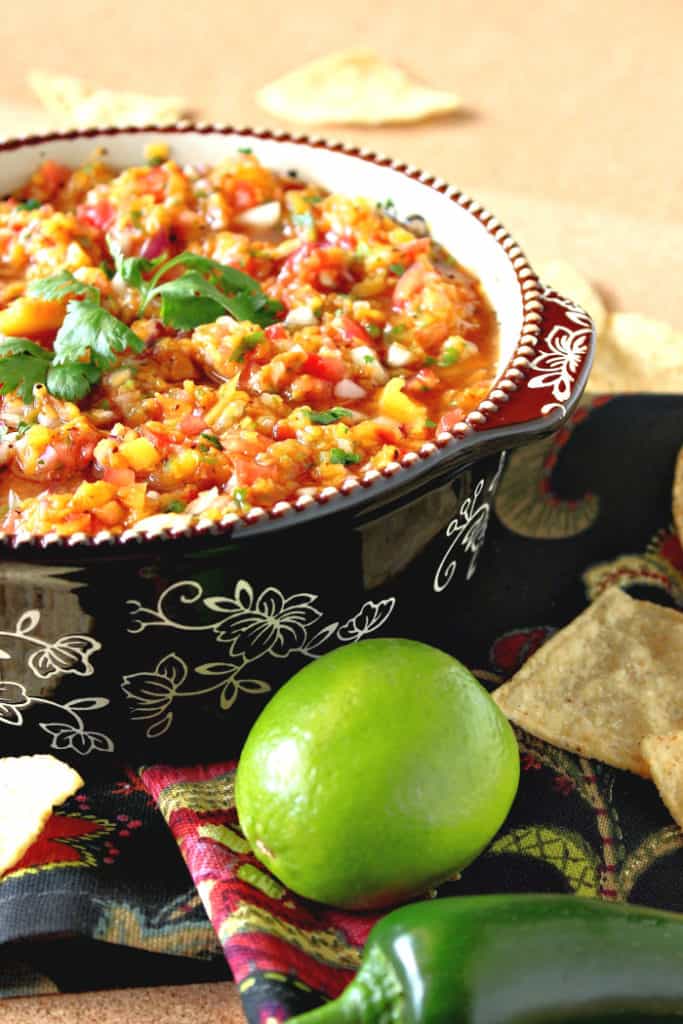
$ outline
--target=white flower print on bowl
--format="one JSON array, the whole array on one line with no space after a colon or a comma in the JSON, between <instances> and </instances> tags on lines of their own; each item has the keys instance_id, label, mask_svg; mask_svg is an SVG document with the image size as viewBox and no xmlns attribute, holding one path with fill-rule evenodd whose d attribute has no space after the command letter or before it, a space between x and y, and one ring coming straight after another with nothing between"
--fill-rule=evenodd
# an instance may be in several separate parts
<instances>
[{"instance_id":1,"label":"white flower print on bowl","mask_svg":"<svg viewBox=\"0 0 683 1024\"><path fill-rule=\"evenodd\" d=\"M336 620L319 627L323 612L317 607L318 595L302 591L288 596L274 586L267 586L258 593L248 580L239 579L231 595L204 596L203 586L194 580L179 581L165 588L153 609L134 599L128 600L131 617L128 633L137 634L154 627L181 631L201 631L213 633L216 642L224 646L230 660L205 661L193 668L174 651L164 655L153 669L124 675L122 687L131 705L131 717L148 723L145 734L149 740L163 736L172 725L174 716L172 705L177 699L202 696L219 690L219 708L225 711L233 706L240 695L261 695L273 689L268 681L251 677L251 665L266 657L280 659L296 654L313 659L319 656L330 641L355 642L381 628L394 611L396 600L393 596L377 602L365 601L359 610L341 625ZM176 616L185 607L191 612L201 608L214 613L219 617L209 622L189 622ZM210 684L203 683L198 677L214 679Z\"/></svg>"}]
</instances>

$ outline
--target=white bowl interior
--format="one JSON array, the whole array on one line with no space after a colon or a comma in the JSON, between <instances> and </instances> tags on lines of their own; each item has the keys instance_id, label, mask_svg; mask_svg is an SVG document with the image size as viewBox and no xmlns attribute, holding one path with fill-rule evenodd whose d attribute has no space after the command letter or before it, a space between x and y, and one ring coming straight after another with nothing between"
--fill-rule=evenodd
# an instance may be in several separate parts
<instances>
[{"instance_id":1,"label":"white bowl interior","mask_svg":"<svg viewBox=\"0 0 683 1024\"><path fill-rule=\"evenodd\" d=\"M213 163L247 145L266 166L281 172L296 170L300 176L330 190L368 198L376 202L393 201L399 220L417 214L424 218L434 239L479 278L499 320L499 372L508 364L518 341L523 321L522 295L515 272L507 255L479 220L462 207L434 189L397 171L348 154L284 140L264 139L248 135L190 132L162 132L106 134L28 144L0 153L0 195L19 186L31 173L42 158L48 157L72 166L87 161L96 147L105 146L110 164L116 167L142 163L144 146L150 142L166 141L169 145L172 157L180 163Z\"/></svg>"}]
</instances>

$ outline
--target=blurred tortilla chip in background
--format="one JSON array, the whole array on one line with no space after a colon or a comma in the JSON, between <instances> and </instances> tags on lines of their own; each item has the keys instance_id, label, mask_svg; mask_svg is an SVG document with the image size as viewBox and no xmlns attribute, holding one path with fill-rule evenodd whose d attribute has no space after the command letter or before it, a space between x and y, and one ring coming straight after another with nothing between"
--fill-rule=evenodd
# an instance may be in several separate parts
<instances>
[{"instance_id":1,"label":"blurred tortilla chip in background","mask_svg":"<svg viewBox=\"0 0 683 1024\"><path fill-rule=\"evenodd\" d=\"M648 777L650 770L640 751L644 736L667 733L683 726L683 690L680 677L683 660L683 615L674 609L632 598L618 587L610 587L590 606L537 650L511 679L492 694L506 717L533 735L563 749Z\"/></svg>"},{"instance_id":2,"label":"blurred tortilla chip in background","mask_svg":"<svg viewBox=\"0 0 683 1024\"><path fill-rule=\"evenodd\" d=\"M28 756L0 758L0 877L21 859L24 854L39 836L52 813L53 807L58 806L83 786L83 780L77 772L68 765L51 755L32 755Z\"/></svg>"},{"instance_id":3,"label":"blurred tortilla chip in background","mask_svg":"<svg viewBox=\"0 0 683 1024\"><path fill-rule=\"evenodd\" d=\"M418 121L455 111L462 103L455 93L432 89L417 82L397 66L384 61L373 51L366 49L350 49L316 59L261 88L256 97L259 104L269 113L289 121L306 124L380 125L385 123Z\"/></svg>"},{"instance_id":4,"label":"blurred tortilla chip in background","mask_svg":"<svg viewBox=\"0 0 683 1024\"><path fill-rule=\"evenodd\" d=\"M28 82L45 109L59 128L83 128L103 126L137 126L170 124L190 115L188 103L178 96L151 96L135 93L96 88L76 77L50 74L39 70L32 70L28 76Z\"/></svg>"},{"instance_id":5,"label":"blurred tortilla chip in background","mask_svg":"<svg viewBox=\"0 0 683 1024\"><path fill-rule=\"evenodd\" d=\"M605 332L598 340L596 357L589 381L589 387L591 391L674 393L683 392L683 332L676 331L668 324L634 313L614 313L609 316Z\"/></svg>"},{"instance_id":6,"label":"blurred tortilla chip in background","mask_svg":"<svg viewBox=\"0 0 683 1024\"><path fill-rule=\"evenodd\" d=\"M677 823L683 828L683 728L664 735L651 735L644 738L641 747L642 753L650 769L651 774L664 803Z\"/></svg>"}]
</instances>

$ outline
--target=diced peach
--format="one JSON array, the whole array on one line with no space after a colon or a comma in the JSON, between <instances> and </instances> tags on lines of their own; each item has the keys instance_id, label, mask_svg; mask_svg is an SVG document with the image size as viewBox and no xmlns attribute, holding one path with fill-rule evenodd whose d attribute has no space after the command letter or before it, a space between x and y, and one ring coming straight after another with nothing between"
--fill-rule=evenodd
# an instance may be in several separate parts
<instances>
[{"instance_id":1,"label":"diced peach","mask_svg":"<svg viewBox=\"0 0 683 1024\"><path fill-rule=\"evenodd\" d=\"M107 526L114 526L120 524L126 517L126 511L120 503L114 499L97 508L94 513L97 519L101 521Z\"/></svg>"},{"instance_id":2,"label":"diced peach","mask_svg":"<svg viewBox=\"0 0 683 1024\"><path fill-rule=\"evenodd\" d=\"M379 395L379 409L382 414L408 426L413 426L423 422L425 417L425 409L423 405L412 400L403 393L404 379L400 377L395 377L387 382Z\"/></svg>"},{"instance_id":3,"label":"diced peach","mask_svg":"<svg viewBox=\"0 0 683 1024\"><path fill-rule=\"evenodd\" d=\"M113 485L102 480L91 483L84 481L79 485L73 496L72 504L74 508L83 511L90 511L104 505L114 497L116 490Z\"/></svg>"},{"instance_id":4,"label":"diced peach","mask_svg":"<svg viewBox=\"0 0 683 1024\"><path fill-rule=\"evenodd\" d=\"M64 318L65 307L62 302L47 301L23 296L14 300L6 309L0 311L0 334L12 337L19 337L40 335L55 331L60 327Z\"/></svg>"},{"instance_id":5,"label":"diced peach","mask_svg":"<svg viewBox=\"0 0 683 1024\"><path fill-rule=\"evenodd\" d=\"M144 472L153 469L159 462L161 457L154 445L148 438L140 437L121 443L119 451L129 465L137 472Z\"/></svg>"}]
</instances>

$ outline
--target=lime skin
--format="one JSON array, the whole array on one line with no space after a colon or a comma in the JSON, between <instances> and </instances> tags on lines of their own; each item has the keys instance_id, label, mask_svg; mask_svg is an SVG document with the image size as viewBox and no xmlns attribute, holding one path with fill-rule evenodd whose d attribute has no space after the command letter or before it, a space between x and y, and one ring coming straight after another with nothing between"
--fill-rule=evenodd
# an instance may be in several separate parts
<instances>
[{"instance_id":1,"label":"lime skin","mask_svg":"<svg viewBox=\"0 0 683 1024\"><path fill-rule=\"evenodd\" d=\"M338 648L303 668L274 695L254 724L243 749L236 774L235 795L239 821L256 857L293 892L310 899L348 909L377 908L397 904L458 873L485 848L506 818L519 783L519 752L512 728L486 691L463 665L444 652L413 640L373 639Z\"/></svg>"}]
</instances>

